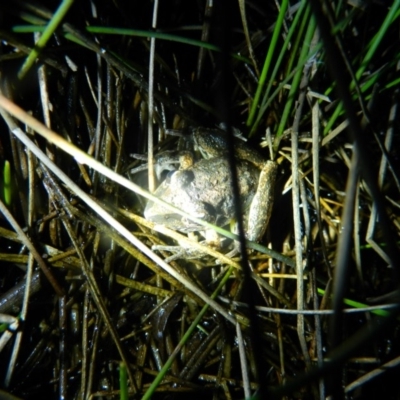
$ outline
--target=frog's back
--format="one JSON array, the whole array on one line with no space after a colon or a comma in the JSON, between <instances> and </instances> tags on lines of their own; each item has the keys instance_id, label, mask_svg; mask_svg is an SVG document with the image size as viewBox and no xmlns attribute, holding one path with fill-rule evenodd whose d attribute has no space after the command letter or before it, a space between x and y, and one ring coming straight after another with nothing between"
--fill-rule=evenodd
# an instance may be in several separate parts
<instances>
[{"instance_id":1,"label":"frog's back","mask_svg":"<svg viewBox=\"0 0 400 400\"><path fill-rule=\"evenodd\" d=\"M175 172L169 179L164 181L155 192L156 196L193 216L214 224L224 225L234 217L234 205L229 164L225 158L218 157L207 160L201 160L189 169ZM202 229L201 226L153 202L149 202L145 210L145 217L149 220L183 232L197 231ZM237 167L240 198L244 208L247 208L256 190L258 182L259 171L255 166L246 161L237 161Z\"/></svg>"},{"instance_id":2,"label":"frog's back","mask_svg":"<svg viewBox=\"0 0 400 400\"><path fill-rule=\"evenodd\" d=\"M188 188L188 192L191 198L196 198L203 203L211 204L215 210L216 215L220 218L231 219L234 213L234 202L232 190L232 183L229 162L222 157L206 160L200 160L193 168L194 178L191 184ZM259 172L257 168L249 162L238 160L236 164L239 188L240 196L240 200L246 209L257 188Z\"/></svg>"}]
</instances>

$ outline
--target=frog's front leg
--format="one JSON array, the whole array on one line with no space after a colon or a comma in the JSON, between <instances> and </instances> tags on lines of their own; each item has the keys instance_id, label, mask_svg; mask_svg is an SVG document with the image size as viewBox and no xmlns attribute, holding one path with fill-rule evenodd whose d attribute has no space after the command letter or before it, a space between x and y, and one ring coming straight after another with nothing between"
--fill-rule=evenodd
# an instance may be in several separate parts
<instances>
[{"instance_id":1,"label":"frog's front leg","mask_svg":"<svg viewBox=\"0 0 400 400\"><path fill-rule=\"evenodd\" d=\"M178 245L153 245L151 250L166 251L172 253L172 255L164 260L168 263L170 262L179 259L193 260L200 259L206 256L208 252L205 252L196 247L192 246L186 241L178 241ZM222 240L219 236L213 229L208 230L208 229L201 233L204 236L205 240L200 242L202 245L213 248L215 250L220 250ZM193 241L198 242L198 237L192 232L188 233L188 238Z\"/></svg>"},{"instance_id":2,"label":"frog's front leg","mask_svg":"<svg viewBox=\"0 0 400 400\"><path fill-rule=\"evenodd\" d=\"M192 247L187 247L181 243L178 245L153 245L152 248L153 251L164 251L172 253L172 255L166 258L165 260L166 264L179 259L192 260L199 259L205 255L204 253Z\"/></svg>"},{"instance_id":3,"label":"frog's front leg","mask_svg":"<svg viewBox=\"0 0 400 400\"><path fill-rule=\"evenodd\" d=\"M247 240L258 242L264 234L267 227L272 212L274 195L274 190L277 171L277 164L273 161L267 161L262 168L260 174L257 189L246 215L245 222L247 223L245 235ZM234 243L234 248L225 256L232 257L240 253L240 242L236 241ZM237 225L237 223L233 230L234 233L238 234Z\"/></svg>"},{"instance_id":4,"label":"frog's front leg","mask_svg":"<svg viewBox=\"0 0 400 400\"><path fill-rule=\"evenodd\" d=\"M265 233L272 212L273 204L275 183L277 172L277 164L273 161L267 161L263 167L260 174L257 190L252 200L248 214L247 230L246 235L247 239L251 241L259 241Z\"/></svg>"}]
</instances>

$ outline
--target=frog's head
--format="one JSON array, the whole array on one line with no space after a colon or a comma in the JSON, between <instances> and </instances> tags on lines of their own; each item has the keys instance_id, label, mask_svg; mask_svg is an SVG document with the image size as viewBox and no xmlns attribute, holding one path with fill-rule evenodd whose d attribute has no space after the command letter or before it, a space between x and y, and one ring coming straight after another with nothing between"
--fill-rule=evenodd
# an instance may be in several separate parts
<instances>
[{"instance_id":1,"label":"frog's head","mask_svg":"<svg viewBox=\"0 0 400 400\"><path fill-rule=\"evenodd\" d=\"M227 153L227 135L224 131L217 129L210 129L201 127L194 129L192 135L194 144L194 148L201 153L203 158L208 159L214 157L220 156Z\"/></svg>"}]
</instances>

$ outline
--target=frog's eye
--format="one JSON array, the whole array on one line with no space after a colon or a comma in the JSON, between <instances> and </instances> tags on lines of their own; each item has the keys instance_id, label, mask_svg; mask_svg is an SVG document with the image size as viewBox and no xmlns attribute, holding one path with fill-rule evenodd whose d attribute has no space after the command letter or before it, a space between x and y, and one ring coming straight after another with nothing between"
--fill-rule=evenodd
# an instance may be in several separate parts
<instances>
[{"instance_id":1,"label":"frog's eye","mask_svg":"<svg viewBox=\"0 0 400 400\"><path fill-rule=\"evenodd\" d=\"M169 184L175 188L184 188L188 186L194 179L194 175L192 171L188 170L179 170L181 171L176 171L175 170L173 174L171 174Z\"/></svg>"},{"instance_id":2,"label":"frog's eye","mask_svg":"<svg viewBox=\"0 0 400 400\"><path fill-rule=\"evenodd\" d=\"M170 184L172 175L177 171L169 171L166 176L165 181L168 184Z\"/></svg>"}]
</instances>

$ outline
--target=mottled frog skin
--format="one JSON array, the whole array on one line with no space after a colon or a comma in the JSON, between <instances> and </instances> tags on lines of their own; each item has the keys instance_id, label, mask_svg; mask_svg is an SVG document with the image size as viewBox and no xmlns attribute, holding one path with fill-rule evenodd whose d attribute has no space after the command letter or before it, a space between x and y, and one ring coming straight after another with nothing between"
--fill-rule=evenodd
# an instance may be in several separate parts
<instances>
[{"instance_id":1,"label":"mottled frog skin","mask_svg":"<svg viewBox=\"0 0 400 400\"><path fill-rule=\"evenodd\" d=\"M231 175L228 161L225 156L227 136L222 131L199 128L193 132L193 139L195 146L205 158L195 162L188 160L187 153L181 163L183 169L170 173L157 189L154 194L158 197L191 215L218 226L226 226L234 217L234 201L232 192ZM276 162L270 161L264 161L258 153L238 139L235 143L236 162L240 199L244 213L244 220L247 227L246 236L249 240L258 241L264 233L271 213L273 202L273 193L277 168ZM204 227L149 200L144 212L145 218L151 221L185 233L204 231Z\"/></svg>"}]
</instances>

